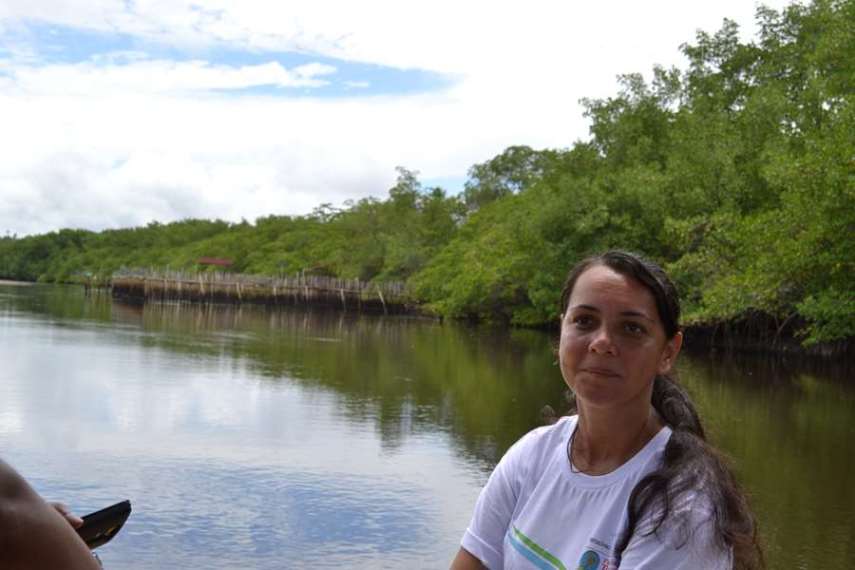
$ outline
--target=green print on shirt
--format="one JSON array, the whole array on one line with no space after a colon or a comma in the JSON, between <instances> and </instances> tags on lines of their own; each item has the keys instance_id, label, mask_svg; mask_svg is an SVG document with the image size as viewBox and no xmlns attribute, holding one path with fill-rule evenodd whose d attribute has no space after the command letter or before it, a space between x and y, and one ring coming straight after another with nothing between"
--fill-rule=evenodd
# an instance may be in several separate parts
<instances>
[{"instance_id":1,"label":"green print on shirt","mask_svg":"<svg viewBox=\"0 0 855 570\"><path fill-rule=\"evenodd\" d=\"M558 570L566 570L566 568L562 562L556 557L550 553L527 536L514 526L512 526L515 537L531 550L550 563Z\"/></svg>"}]
</instances>

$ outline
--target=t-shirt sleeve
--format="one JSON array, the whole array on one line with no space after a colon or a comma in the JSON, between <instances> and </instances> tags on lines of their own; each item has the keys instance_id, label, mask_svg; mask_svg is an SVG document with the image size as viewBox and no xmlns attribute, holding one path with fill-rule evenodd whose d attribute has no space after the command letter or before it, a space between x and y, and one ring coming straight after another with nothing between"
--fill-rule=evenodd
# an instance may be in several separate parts
<instances>
[{"instance_id":1,"label":"t-shirt sleeve","mask_svg":"<svg viewBox=\"0 0 855 570\"><path fill-rule=\"evenodd\" d=\"M518 458L525 438L511 447L495 468L481 492L476 503L472 519L462 539L461 546L480 560L486 567L492 569L503 568L503 542L515 508L519 494L520 478Z\"/></svg>"},{"instance_id":2,"label":"t-shirt sleeve","mask_svg":"<svg viewBox=\"0 0 855 570\"><path fill-rule=\"evenodd\" d=\"M623 554L620 565L620 570L649 570L665 568L676 570L692 570L696 569L715 570L731 570L733 562L731 549L723 546L716 540L714 524L710 516L710 510L695 503L692 509L670 514L671 524L666 521L658 531L649 534L642 532L633 537Z\"/></svg>"}]
</instances>

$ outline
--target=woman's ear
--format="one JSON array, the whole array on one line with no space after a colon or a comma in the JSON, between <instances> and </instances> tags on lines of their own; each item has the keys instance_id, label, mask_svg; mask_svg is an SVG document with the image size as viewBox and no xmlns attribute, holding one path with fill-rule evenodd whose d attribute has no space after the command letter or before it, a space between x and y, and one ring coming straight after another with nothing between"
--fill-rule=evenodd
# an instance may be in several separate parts
<instances>
[{"instance_id":1,"label":"woman's ear","mask_svg":"<svg viewBox=\"0 0 855 570\"><path fill-rule=\"evenodd\" d=\"M678 331L672 338L668 340L662 354L658 371L659 374L665 374L670 371L682 347L683 337L682 331Z\"/></svg>"}]
</instances>

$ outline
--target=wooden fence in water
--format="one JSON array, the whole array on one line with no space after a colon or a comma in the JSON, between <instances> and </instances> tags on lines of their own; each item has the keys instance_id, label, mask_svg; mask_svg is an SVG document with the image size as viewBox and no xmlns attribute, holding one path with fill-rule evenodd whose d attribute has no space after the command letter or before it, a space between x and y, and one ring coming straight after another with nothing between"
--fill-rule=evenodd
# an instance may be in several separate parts
<instances>
[{"instance_id":1,"label":"wooden fence in water","mask_svg":"<svg viewBox=\"0 0 855 570\"><path fill-rule=\"evenodd\" d=\"M418 312L418 306L408 294L405 285L399 282L388 282L378 283L318 276L302 275L280 278L244 275L218 272L190 273L167 271L124 270L112 276L112 293L115 298L135 302L249 303L257 304L324 307L349 311L397 314Z\"/></svg>"}]
</instances>

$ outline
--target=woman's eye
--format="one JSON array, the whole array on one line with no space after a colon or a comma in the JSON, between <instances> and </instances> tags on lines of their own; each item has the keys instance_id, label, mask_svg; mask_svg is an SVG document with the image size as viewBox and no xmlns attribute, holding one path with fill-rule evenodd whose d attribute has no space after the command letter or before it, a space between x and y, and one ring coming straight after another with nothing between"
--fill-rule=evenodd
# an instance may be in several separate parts
<instances>
[{"instance_id":1,"label":"woman's eye","mask_svg":"<svg viewBox=\"0 0 855 570\"><path fill-rule=\"evenodd\" d=\"M641 325L633 322L629 322L624 325L626 331L634 335L640 335L645 333L646 329Z\"/></svg>"},{"instance_id":2,"label":"woman's eye","mask_svg":"<svg viewBox=\"0 0 855 570\"><path fill-rule=\"evenodd\" d=\"M590 328L593 324L593 320L590 316L582 315L573 318L573 323L579 328Z\"/></svg>"}]
</instances>

